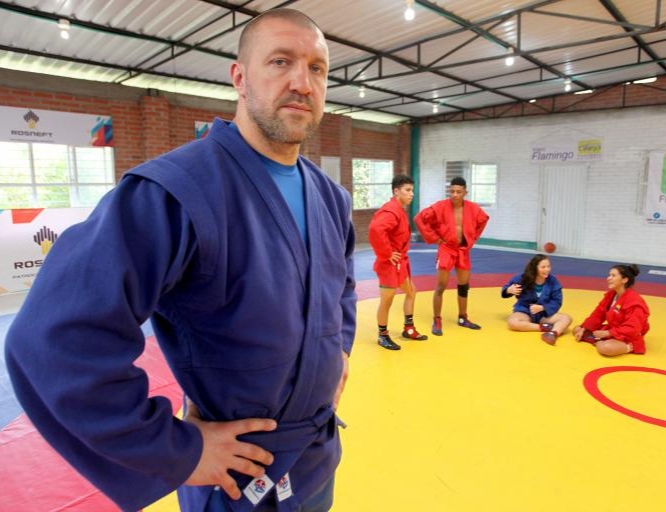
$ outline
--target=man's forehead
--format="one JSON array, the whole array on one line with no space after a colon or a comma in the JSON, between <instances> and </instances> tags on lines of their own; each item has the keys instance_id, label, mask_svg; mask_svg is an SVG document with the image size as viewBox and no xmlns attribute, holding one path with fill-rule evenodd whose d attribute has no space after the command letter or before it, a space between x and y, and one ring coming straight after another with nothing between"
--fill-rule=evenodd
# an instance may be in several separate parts
<instances>
[{"instance_id":1,"label":"man's forehead","mask_svg":"<svg viewBox=\"0 0 666 512\"><path fill-rule=\"evenodd\" d=\"M313 43L315 48L325 56L328 60L328 45L325 38L320 30L315 27L299 24L289 20L279 19L265 20L258 28L254 35L252 44L261 47L270 46L270 39L275 39L284 38L296 40L298 46Z\"/></svg>"},{"instance_id":2,"label":"man's forehead","mask_svg":"<svg viewBox=\"0 0 666 512\"><path fill-rule=\"evenodd\" d=\"M327 45L325 38L322 32L315 26L287 19L279 18L275 18L271 19L263 20L259 26L257 26L257 32L261 32L263 31L270 32L274 35L297 35L300 37L315 37L319 40L317 44Z\"/></svg>"}]
</instances>

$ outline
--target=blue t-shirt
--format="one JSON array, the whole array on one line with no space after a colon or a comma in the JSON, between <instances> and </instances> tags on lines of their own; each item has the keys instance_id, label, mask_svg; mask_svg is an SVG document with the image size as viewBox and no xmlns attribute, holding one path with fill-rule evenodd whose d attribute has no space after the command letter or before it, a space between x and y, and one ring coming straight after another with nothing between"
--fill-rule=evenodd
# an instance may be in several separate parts
<instances>
[{"instance_id":1,"label":"blue t-shirt","mask_svg":"<svg viewBox=\"0 0 666 512\"><path fill-rule=\"evenodd\" d=\"M265 164L268 169L270 174L288 205L296 222L303 241L307 244L307 224L306 220L303 182L303 178L296 164L292 165L283 165L255 151L255 152ZM238 131L237 127L233 122L229 125L234 129Z\"/></svg>"}]
</instances>

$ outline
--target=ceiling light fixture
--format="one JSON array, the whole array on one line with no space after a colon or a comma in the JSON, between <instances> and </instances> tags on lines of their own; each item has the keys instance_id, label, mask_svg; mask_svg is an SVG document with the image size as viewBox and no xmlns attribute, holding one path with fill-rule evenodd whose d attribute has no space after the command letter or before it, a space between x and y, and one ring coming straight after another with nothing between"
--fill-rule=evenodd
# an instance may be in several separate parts
<instances>
[{"instance_id":1,"label":"ceiling light fixture","mask_svg":"<svg viewBox=\"0 0 666 512\"><path fill-rule=\"evenodd\" d=\"M439 111L439 106L436 102L432 107L432 112L434 113L438 113Z\"/></svg>"},{"instance_id":2,"label":"ceiling light fixture","mask_svg":"<svg viewBox=\"0 0 666 512\"><path fill-rule=\"evenodd\" d=\"M364 98L366 94L366 92L365 85L364 87L363 85L359 87L359 96L360 98Z\"/></svg>"},{"instance_id":3,"label":"ceiling light fixture","mask_svg":"<svg viewBox=\"0 0 666 512\"><path fill-rule=\"evenodd\" d=\"M633 84L639 84L652 83L656 81L657 81L657 77L652 77L648 78L636 80L633 81Z\"/></svg>"},{"instance_id":4,"label":"ceiling light fixture","mask_svg":"<svg viewBox=\"0 0 666 512\"><path fill-rule=\"evenodd\" d=\"M574 94L579 95L586 94L590 94L594 92L594 89L586 89L588 90L583 90L575 92L574 93Z\"/></svg>"},{"instance_id":5,"label":"ceiling light fixture","mask_svg":"<svg viewBox=\"0 0 666 512\"><path fill-rule=\"evenodd\" d=\"M564 82L564 88L565 92L569 92L570 91L572 87L571 84L571 80L567 78Z\"/></svg>"},{"instance_id":6,"label":"ceiling light fixture","mask_svg":"<svg viewBox=\"0 0 666 512\"><path fill-rule=\"evenodd\" d=\"M413 7L414 3L414 0L406 0L406 8L404 12L404 19L407 21L412 21L415 17L415 12Z\"/></svg>"},{"instance_id":7,"label":"ceiling light fixture","mask_svg":"<svg viewBox=\"0 0 666 512\"><path fill-rule=\"evenodd\" d=\"M507 56L505 59L505 65L507 66L511 66L514 64L515 60L514 54L514 50L512 47L508 47L510 48L507 48Z\"/></svg>"},{"instance_id":8,"label":"ceiling light fixture","mask_svg":"<svg viewBox=\"0 0 666 512\"><path fill-rule=\"evenodd\" d=\"M70 36L69 29L70 31L70 24L69 20L65 19L60 19L58 22L58 26L60 30L60 35L62 39L68 40Z\"/></svg>"},{"instance_id":9,"label":"ceiling light fixture","mask_svg":"<svg viewBox=\"0 0 666 512\"><path fill-rule=\"evenodd\" d=\"M529 103L534 103L538 100L534 99L531 99L530 98Z\"/></svg>"}]
</instances>

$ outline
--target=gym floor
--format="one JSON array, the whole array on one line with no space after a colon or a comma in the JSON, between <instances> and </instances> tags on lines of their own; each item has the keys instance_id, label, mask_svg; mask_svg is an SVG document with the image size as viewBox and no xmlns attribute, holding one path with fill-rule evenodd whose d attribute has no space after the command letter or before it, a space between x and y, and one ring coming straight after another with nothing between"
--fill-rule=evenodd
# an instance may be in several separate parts
<instances>
[{"instance_id":1,"label":"gym floor","mask_svg":"<svg viewBox=\"0 0 666 512\"><path fill-rule=\"evenodd\" d=\"M482 325L480 332L456 326L455 281L444 294L443 336L421 341L400 340L403 295L397 295L391 312L389 330L403 350L390 352L376 345L377 282L372 271L373 253L361 247L355 256L359 298L357 336L351 360L351 374L338 413L348 426L342 433L344 455L337 476L334 512L402 511L493 512L661 511L666 500L666 488L663 484L666 419L666 268L642 264L636 287L651 307L651 330L647 337L647 354L604 358L589 344L576 342L568 332L553 347L541 341L538 333L515 333L505 328L513 300L500 298L499 288L512 275L521 271L532 254L483 248L472 250L473 270L469 302L470 319ZM0 510L42 511L112 511L117 509L70 469L36 434L13 398L3 362L0 366L0 483ZM572 315L576 325L594 308L604 291L606 274L613 263L552 256L553 271L565 287L564 311ZM415 243L410 254L415 282L418 288L415 316L417 329L429 335L435 252L433 247ZM151 337L141 363L151 376L151 393L166 394L177 404L179 392ZM148 512L176 512L178 508L173 494L144 510ZM3 315L0 319L0 346L12 317Z\"/></svg>"}]
</instances>

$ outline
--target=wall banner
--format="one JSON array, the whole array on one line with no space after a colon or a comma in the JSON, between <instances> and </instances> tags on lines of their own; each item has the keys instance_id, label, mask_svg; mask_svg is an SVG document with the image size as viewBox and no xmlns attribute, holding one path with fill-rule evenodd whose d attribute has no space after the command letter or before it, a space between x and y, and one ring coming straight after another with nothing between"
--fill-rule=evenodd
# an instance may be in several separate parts
<instances>
[{"instance_id":1,"label":"wall banner","mask_svg":"<svg viewBox=\"0 0 666 512\"><path fill-rule=\"evenodd\" d=\"M114 146L112 120L109 116L94 115L24 108L19 108L0 106L0 141L9 142L24 142L60 144L81 147L98 146Z\"/></svg>"},{"instance_id":2,"label":"wall banner","mask_svg":"<svg viewBox=\"0 0 666 512\"><path fill-rule=\"evenodd\" d=\"M571 133L544 137L531 143L531 155L530 159L532 163L577 163L601 160L603 158L602 147L602 140L597 138L580 134Z\"/></svg>"},{"instance_id":3,"label":"wall banner","mask_svg":"<svg viewBox=\"0 0 666 512\"><path fill-rule=\"evenodd\" d=\"M23 292L29 289L38 271L52 246L63 231L71 225L84 221L94 208L67 208L39 209L30 209L0 210L0 295L7 293Z\"/></svg>"},{"instance_id":4,"label":"wall banner","mask_svg":"<svg viewBox=\"0 0 666 512\"><path fill-rule=\"evenodd\" d=\"M644 213L646 222L653 225L662 225L666 226L666 152L650 152L648 164L648 178Z\"/></svg>"}]
</instances>

